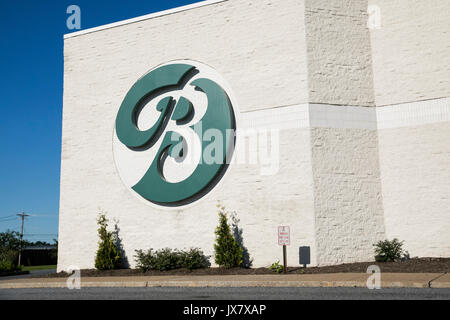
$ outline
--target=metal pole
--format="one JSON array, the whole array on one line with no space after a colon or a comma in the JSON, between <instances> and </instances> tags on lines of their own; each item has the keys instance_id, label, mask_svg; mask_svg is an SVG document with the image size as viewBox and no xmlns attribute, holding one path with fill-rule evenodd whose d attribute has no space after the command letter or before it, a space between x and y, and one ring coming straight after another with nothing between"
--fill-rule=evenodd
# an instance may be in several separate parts
<instances>
[{"instance_id":1,"label":"metal pole","mask_svg":"<svg viewBox=\"0 0 450 320\"><path fill-rule=\"evenodd\" d=\"M21 217L21 224L20 241L20 247L18 260L18 264L20 267L21 263L21 258L23 243L23 236L24 218L29 215L25 215L23 211L21 214L17 214L17 216Z\"/></svg>"},{"instance_id":2,"label":"metal pole","mask_svg":"<svg viewBox=\"0 0 450 320\"><path fill-rule=\"evenodd\" d=\"M287 272L287 258L286 245L283 245L283 266L284 264L283 271L285 275Z\"/></svg>"}]
</instances>

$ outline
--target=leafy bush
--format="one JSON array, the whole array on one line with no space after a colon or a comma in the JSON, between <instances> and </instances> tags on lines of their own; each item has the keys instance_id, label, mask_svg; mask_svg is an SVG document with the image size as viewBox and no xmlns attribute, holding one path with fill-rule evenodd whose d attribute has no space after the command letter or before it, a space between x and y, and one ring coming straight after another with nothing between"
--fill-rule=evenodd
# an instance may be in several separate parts
<instances>
[{"instance_id":1,"label":"leafy bush","mask_svg":"<svg viewBox=\"0 0 450 320\"><path fill-rule=\"evenodd\" d=\"M275 262L268 268L271 270L277 273L282 273L283 271L283 267L280 263L279 261Z\"/></svg>"},{"instance_id":2,"label":"leafy bush","mask_svg":"<svg viewBox=\"0 0 450 320\"><path fill-rule=\"evenodd\" d=\"M135 250L136 254L135 255L135 260L137 263L136 268L144 272L148 271L149 270L153 270L155 267L155 259L153 249L149 249L148 251L139 250Z\"/></svg>"},{"instance_id":3,"label":"leafy bush","mask_svg":"<svg viewBox=\"0 0 450 320\"><path fill-rule=\"evenodd\" d=\"M0 249L0 272L11 272L16 271L21 269L21 267L17 265L18 256L18 252L17 251L4 248Z\"/></svg>"},{"instance_id":4,"label":"leafy bush","mask_svg":"<svg viewBox=\"0 0 450 320\"><path fill-rule=\"evenodd\" d=\"M216 236L216 243L214 244L215 254L215 261L219 266L227 268L240 267L243 263L243 249L236 240L231 232L230 227L228 224L226 212L225 211L225 207L218 205L219 211L219 226L217 227L215 232Z\"/></svg>"},{"instance_id":5,"label":"leafy bush","mask_svg":"<svg viewBox=\"0 0 450 320\"><path fill-rule=\"evenodd\" d=\"M201 250L196 248L193 248L188 251L182 251L181 258L183 267L189 270L204 268L206 268L210 266L209 260L207 256L205 256Z\"/></svg>"},{"instance_id":6,"label":"leafy bush","mask_svg":"<svg viewBox=\"0 0 450 320\"><path fill-rule=\"evenodd\" d=\"M401 242L396 238L390 241L389 240L379 241L378 243L374 244L375 248L375 260L378 262L392 262L401 259L404 252L402 248L403 244L403 240Z\"/></svg>"},{"instance_id":7,"label":"leafy bush","mask_svg":"<svg viewBox=\"0 0 450 320\"><path fill-rule=\"evenodd\" d=\"M101 270L107 270L116 269L120 268L121 262L121 256L118 248L116 244L117 242L115 233L107 230L108 222L106 218L105 213L101 212L98 217L97 222L99 226L98 230L99 238L100 238L99 247L96 254L95 263L95 268Z\"/></svg>"},{"instance_id":8,"label":"leafy bush","mask_svg":"<svg viewBox=\"0 0 450 320\"><path fill-rule=\"evenodd\" d=\"M208 257L206 257L200 249L194 248L188 251L178 250L177 249L173 250L168 248L165 248L160 250L154 251L150 248L148 251L136 250L136 254L135 259L137 263L137 268L143 271L153 270L164 271L182 268L190 270L209 267L209 262Z\"/></svg>"}]
</instances>

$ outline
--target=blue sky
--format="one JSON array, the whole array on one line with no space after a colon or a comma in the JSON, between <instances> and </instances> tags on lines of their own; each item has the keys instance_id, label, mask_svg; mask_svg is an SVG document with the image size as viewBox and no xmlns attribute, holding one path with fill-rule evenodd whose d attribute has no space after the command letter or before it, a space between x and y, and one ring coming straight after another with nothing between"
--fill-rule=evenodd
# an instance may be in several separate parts
<instances>
[{"instance_id":1,"label":"blue sky","mask_svg":"<svg viewBox=\"0 0 450 320\"><path fill-rule=\"evenodd\" d=\"M11 0L1 0L0 5L0 39L2 44L0 52L0 106L1 110L0 123L0 232L10 229L20 231L20 220L15 215L23 211L31 216L25 220L24 238L32 241L41 240L50 242L57 237L58 227L62 103L63 75L63 35L74 31L66 29L66 21L69 16L66 12L68 5L78 5L81 10L81 30L197 2L199 0L161 0L153 1L131 0L123 1L79 0L72 1L28 0L15 1Z\"/></svg>"}]
</instances>

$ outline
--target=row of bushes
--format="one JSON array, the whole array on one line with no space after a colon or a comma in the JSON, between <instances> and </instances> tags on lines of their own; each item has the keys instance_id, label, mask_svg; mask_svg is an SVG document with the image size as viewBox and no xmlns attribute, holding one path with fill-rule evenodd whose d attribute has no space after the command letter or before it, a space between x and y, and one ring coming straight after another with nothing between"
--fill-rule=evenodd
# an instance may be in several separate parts
<instances>
[{"instance_id":1,"label":"row of bushes","mask_svg":"<svg viewBox=\"0 0 450 320\"><path fill-rule=\"evenodd\" d=\"M163 271L181 268L185 268L189 270L210 267L209 256L205 256L203 252L197 248L192 248L187 251L167 248L156 251L150 249L146 251L140 250L136 251L135 259L137 263L137 267L142 271L155 270ZM245 248L239 244L232 232L227 220L227 214L224 207L219 204L219 224L215 231L216 238L216 242L214 246L215 254L214 258L217 265L227 268L243 266L249 267L250 263L244 264L244 256L246 252ZM107 231L108 221L104 212L100 212L97 222L99 226L98 231L100 241L96 256L95 263L96 269L103 270L117 269L122 266L124 258L121 251L121 246L117 226L114 231Z\"/></svg>"},{"instance_id":2,"label":"row of bushes","mask_svg":"<svg viewBox=\"0 0 450 320\"><path fill-rule=\"evenodd\" d=\"M209 257L205 256L200 249L194 248L187 251L165 248L160 250L154 251L150 249L146 252L142 250L136 250L136 256L137 268L143 271L154 270L163 271L182 268L190 270L210 267Z\"/></svg>"}]
</instances>

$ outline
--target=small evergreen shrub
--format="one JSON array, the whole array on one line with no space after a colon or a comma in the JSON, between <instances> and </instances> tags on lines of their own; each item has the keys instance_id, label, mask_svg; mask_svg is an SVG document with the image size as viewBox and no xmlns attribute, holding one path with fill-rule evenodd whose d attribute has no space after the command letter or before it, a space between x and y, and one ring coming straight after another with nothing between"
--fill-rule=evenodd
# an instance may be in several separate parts
<instances>
[{"instance_id":1,"label":"small evergreen shrub","mask_svg":"<svg viewBox=\"0 0 450 320\"><path fill-rule=\"evenodd\" d=\"M182 268L190 270L202 268L207 268L209 265L209 260L200 249L194 248L187 251L165 248L155 251L152 248L146 251L140 250L136 250L135 259L137 263L137 268L144 272L150 270L167 271Z\"/></svg>"},{"instance_id":2,"label":"small evergreen shrub","mask_svg":"<svg viewBox=\"0 0 450 320\"><path fill-rule=\"evenodd\" d=\"M99 239L100 237L99 246L96 254L95 263L95 268L99 270L107 270L116 269L120 268L121 264L121 256L119 250L117 246L117 241L115 233L107 230L108 224L105 213L101 212L98 217L97 222L99 226L98 231Z\"/></svg>"},{"instance_id":3,"label":"small evergreen shrub","mask_svg":"<svg viewBox=\"0 0 450 320\"><path fill-rule=\"evenodd\" d=\"M403 244L403 241L400 241L396 238L390 241L388 240L380 241L374 244L375 248L375 260L378 262L392 262L401 259L404 252L402 248Z\"/></svg>"},{"instance_id":4,"label":"small evergreen shrub","mask_svg":"<svg viewBox=\"0 0 450 320\"><path fill-rule=\"evenodd\" d=\"M231 230L227 220L227 215L224 207L219 203L217 207L219 208L219 225L215 231L216 239L216 243L214 244L215 256L215 263L221 267L227 268L240 267L243 263L243 249L238 243L231 232Z\"/></svg>"}]
</instances>

